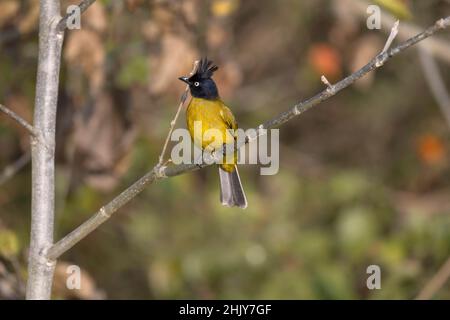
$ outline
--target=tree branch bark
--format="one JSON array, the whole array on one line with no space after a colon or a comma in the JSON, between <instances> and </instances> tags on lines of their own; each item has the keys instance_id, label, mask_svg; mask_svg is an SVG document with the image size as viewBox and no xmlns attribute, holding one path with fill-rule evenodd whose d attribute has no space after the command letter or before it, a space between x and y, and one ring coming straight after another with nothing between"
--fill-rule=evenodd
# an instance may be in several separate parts
<instances>
[{"instance_id":1,"label":"tree branch bark","mask_svg":"<svg viewBox=\"0 0 450 320\"><path fill-rule=\"evenodd\" d=\"M106 221L119 209L143 191L146 186L158 180L179 175L208 166L207 164L198 165L196 164L181 164L183 165L165 166L161 166L157 165L150 171L109 203L103 207L88 220L55 244L47 251L47 259L52 262L97 228ZM262 124L258 128L259 133L263 129L269 129L278 127L309 109L323 102L349 86L362 77L375 69L380 67L391 58L404 51L408 48L429 37L437 32L450 26L450 16L435 23L435 24L423 32L409 39L398 46L388 50L384 50L366 65L354 73L333 85L328 83L327 88L315 96L297 104L290 109L280 114L276 117ZM244 144L249 142L252 138L245 140Z\"/></svg>"},{"instance_id":2,"label":"tree branch bark","mask_svg":"<svg viewBox=\"0 0 450 320\"><path fill-rule=\"evenodd\" d=\"M50 299L55 263L45 258L47 249L53 244L54 206L54 156L57 101L61 52L64 33L57 30L57 25L61 18L59 0L40 0L39 51L34 117L34 129L39 139L32 137L31 145L32 157L32 182L31 227L27 288L26 299Z\"/></svg>"}]
</instances>

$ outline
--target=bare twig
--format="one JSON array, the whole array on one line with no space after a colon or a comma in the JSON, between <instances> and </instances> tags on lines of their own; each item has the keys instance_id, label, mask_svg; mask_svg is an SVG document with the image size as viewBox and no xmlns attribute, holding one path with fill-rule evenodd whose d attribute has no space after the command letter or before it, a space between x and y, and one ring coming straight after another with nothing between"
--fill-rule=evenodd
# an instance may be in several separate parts
<instances>
[{"instance_id":1,"label":"bare twig","mask_svg":"<svg viewBox=\"0 0 450 320\"><path fill-rule=\"evenodd\" d=\"M419 45L419 56L422 68L424 74L431 92L433 95L440 109L446 120L448 126L450 127L450 96L443 79L436 61L423 47L422 45Z\"/></svg>"},{"instance_id":2,"label":"bare twig","mask_svg":"<svg viewBox=\"0 0 450 320\"><path fill-rule=\"evenodd\" d=\"M174 118L171 122L170 124L170 128L167 136L161 153L159 157L159 159L158 166L162 166L163 164L166 151L168 145L177 120L184 104L187 98L189 90L189 85L186 85L186 87L181 97L179 105L176 113ZM190 74L193 75L195 72L198 66L199 61L198 60L194 62L194 64L193 68Z\"/></svg>"},{"instance_id":3,"label":"bare twig","mask_svg":"<svg viewBox=\"0 0 450 320\"><path fill-rule=\"evenodd\" d=\"M332 84L329 81L323 74L321 77L321 81L327 86L327 90L331 92L333 92L334 89Z\"/></svg>"},{"instance_id":4,"label":"bare twig","mask_svg":"<svg viewBox=\"0 0 450 320\"><path fill-rule=\"evenodd\" d=\"M7 166L0 175L0 185L4 184L7 181L12 177L26 165L30 162L31 158L31 152L27 151L18 159L13 163Z\"/></svg>"},{"instance_id":5,"label":"bare twig","mask_svg":"<svg viewBox=\"0 0 450 320\"><path fill-rule=\"evenodd\" d=\"M45 257L46 250L53 244L54 212L54 169L55 134L60 62L64 34L56 29L60 16L60 6L59 1L49 0L40 0L39 46L39 57L37 75L34 120L34 130L41 139L32 141L31 147L32 157L32 193L31 216L31 228L26 299L50 299L55 263L50 263Z\"/></svg>"},{"instance_id":6,"label":"bare twig","mask_svg":"<svg viewBox=\"0 0 450 320\"><path fill-rule=\"evenodd\" d=\"M59 21L57 26L56 28L58 32L63 32L67 27L67 23L70 18L76 13L74 12L71 13L66 15ZM81 14L88 9L89 6L93 4L96 0L82 0L78 6L80 10L80 14Z\"/></svg>"},{"instance_id":7,"label":"bare twig","mask_svg":"<svg viewBox=\"0 0 450 320\"><path fill-rule=\"evenodd\" d=\"M427 300L432 299L435 294L443 287L450 277L450 259L449 257L439 270L424 287L417 296L415 300Z\"/></svg>"},{"instance_id":8,"label":"bare twig","mask_svg":"<svg viewBox=\"0 0 450 320\"><path fill-rule=\"evenodd\" d=\"M30 124L20 116L13 111L4 106L0 104L0 110L13 119L28 131L32 136L36 137L36 133L32 125Z\"/></svg>"},{"instance_id":9,"label":"bare twig","mask_svg":"<svg viewBox=\"0 0 450 320\"><path fill-rule=\"evenodd\" d=\"M391 46L398 33L399 21L400 20L397 20L392 28L389 36L382 51L382 53L386 52Z\"/></svg>"},{"instance_id":10,"label":"bare twig","mask_svg":"<svg viewBox=\"0 0 450 320\"><path fill-rule=\"evenodd\" d=\"M51 261L56 259L97 228L114 214L119 209L140 193L146 186L158 180L179 175L207 166L209 165L204 163L200 165L196 164L185 164L162 167L157 165L149 172L115 198L109 203L103 207L89 219L51 247L47 253L47 258ZM333 85L333 91L328 88L315 96L297 104L287 111L280 114L275 118L260 125L257 130L268 129L278 127L309 109L321 103L345 88L346 88L365 75L378 67L383 65L389 59L421 41L431 36L437 32L450 26L450 16L440 20L425 31L409 39L400 45L378 55L374 58L366 65L354 73ZM248 142L247 138L244 144Z\"/></svg>"}]
</instances>

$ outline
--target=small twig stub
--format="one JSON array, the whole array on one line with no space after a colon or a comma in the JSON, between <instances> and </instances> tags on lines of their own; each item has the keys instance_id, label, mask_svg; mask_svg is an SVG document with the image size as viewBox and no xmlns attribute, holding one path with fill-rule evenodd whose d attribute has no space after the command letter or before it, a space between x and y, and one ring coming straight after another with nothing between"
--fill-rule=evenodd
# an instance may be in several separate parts
<instances>
[{"instance_id":1,"label":"small twig stub","mask_svg":"<svg viewBox=\"0 0 450 320\"><path fill-rule=\"evenodd\" d=\"M398 30L400 21L398 20L397 20L392 28L389 36L381 53L385 53L390 48L398 33Z\"/></svg>"}]
</instances>

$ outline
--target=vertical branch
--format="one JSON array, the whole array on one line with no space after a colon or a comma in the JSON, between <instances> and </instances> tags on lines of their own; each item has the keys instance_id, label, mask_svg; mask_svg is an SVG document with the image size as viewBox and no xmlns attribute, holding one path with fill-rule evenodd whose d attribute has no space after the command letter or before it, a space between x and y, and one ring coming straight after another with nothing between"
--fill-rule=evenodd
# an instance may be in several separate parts
<instances>
[{"instance_id":1,"label":"vertical branch","mask_svg":"<svg viewBox=\"0 0 450 320\"><path fill-rule=\"evenodd\" d=\"M45 257L47 249L53 244L54 200L54 159L56 115L61 51L64 34L56 28L60 18L60 5L59 0L40 0L39 51L34 117L34 128L38 138L32 137L32 189L31 228L28 273L26 299L50 299L55 262L50 263Z\"/></svg>"}]
</instances>

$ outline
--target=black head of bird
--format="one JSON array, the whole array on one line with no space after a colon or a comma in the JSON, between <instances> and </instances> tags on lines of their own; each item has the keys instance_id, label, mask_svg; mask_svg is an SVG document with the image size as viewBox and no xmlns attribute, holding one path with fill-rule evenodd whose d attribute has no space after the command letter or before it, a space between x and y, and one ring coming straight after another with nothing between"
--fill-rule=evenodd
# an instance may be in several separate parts
<instances>
[{"instance_id":1,"label":"black head of bird","mask_svg":"<svg viewBox=\"0 0 450 320\"><path fill-rule=\"evenodd\" d=\"M213 73L219 68L206 58L202 58L199 63L197 69L194 74L188 77L181 77L178 79L188 84L190 89L190 92L193 97L213 100L219 98L218 90L216 85L212 77Z\"/></svg>"}]
</instances>

